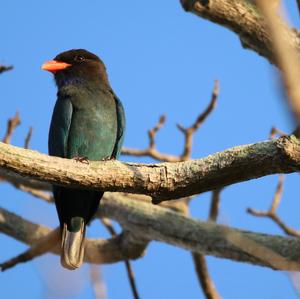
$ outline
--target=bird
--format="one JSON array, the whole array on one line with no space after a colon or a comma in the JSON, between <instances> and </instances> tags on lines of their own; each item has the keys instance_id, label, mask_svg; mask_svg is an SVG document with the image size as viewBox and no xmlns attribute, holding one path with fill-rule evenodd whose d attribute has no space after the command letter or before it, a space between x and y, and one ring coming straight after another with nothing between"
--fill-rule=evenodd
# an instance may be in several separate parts
<instances>
[{"instance_id":1,"label":"bird","mask_svg":"<svg viewBox=\"0 0 300 299\"><path fill-rule=\"evenodd\" d=\"M125 126L125 115L123 105L110 86L105 65L98 56L84 49L72 49L59 54L52 60L45 62L41 68L53 73L58 91L50 125L48 140L48 149L49 155L85 162L115 159L119 157L124 138ZM73 189L53 184L53 193L61 229L61 263L63 267L72 270L79 268L83 262L84 254L84 242L86 227L96 212L104 192L92 190Z\"/></svg>"}]
</instances>

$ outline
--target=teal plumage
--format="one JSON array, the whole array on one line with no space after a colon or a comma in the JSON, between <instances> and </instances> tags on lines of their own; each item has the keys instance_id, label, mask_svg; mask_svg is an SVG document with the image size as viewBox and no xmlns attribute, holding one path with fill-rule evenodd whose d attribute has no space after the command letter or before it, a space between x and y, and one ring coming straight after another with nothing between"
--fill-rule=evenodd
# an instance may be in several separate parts
<instances>
[{"instance_id":1,"label":"teal plumage","mask_svg":"<svg viewBox=\"0 0 300 299\"><path fill-rule=\"evenodd\" d=\"M42 68L54 73L56 83L58 87L57 99L54 109L50 126L48 147L50 155L66 158L72 158L94 160L114 159L119 157L124 137L125 123L125 117L122 104L112 90L108 81L104 64L97 56L83 49L62 52L52 61L45 63ZM76 269L81 265L84 254L84 242L85 228L97 210L103 192L86 190L71 189L53 185L54 196L62 232L62 250L61 261L63 266L69 269Z\"/></svg>"}]
</instances>

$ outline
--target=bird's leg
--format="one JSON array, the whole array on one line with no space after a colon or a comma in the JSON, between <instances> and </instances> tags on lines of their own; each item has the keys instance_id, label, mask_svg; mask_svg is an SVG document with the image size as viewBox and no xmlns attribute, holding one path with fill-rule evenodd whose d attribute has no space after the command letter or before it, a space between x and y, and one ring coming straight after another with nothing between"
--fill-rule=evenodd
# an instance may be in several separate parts
<instances>
[{"instance_id":1,"label":"bird's leg","mask_svg":"<svg viewBox=\"0 0 300 299\"><path fill-rule=\"evenodd\" d=\"M77 162L80 162L85 164L89 164L89 161L87 157L85 156L76 156L71 159L73 159Z\"/></svg>"}]
</instances>

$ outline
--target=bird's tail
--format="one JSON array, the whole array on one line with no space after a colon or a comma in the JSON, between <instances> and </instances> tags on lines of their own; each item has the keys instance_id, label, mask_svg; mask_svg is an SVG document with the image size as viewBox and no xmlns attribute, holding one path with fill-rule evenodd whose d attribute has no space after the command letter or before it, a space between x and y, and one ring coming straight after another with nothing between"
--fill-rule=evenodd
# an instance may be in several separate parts
<instances>
[{"instance_id":1,"label":"bird's tail","mask_svg":"<svg viewBox=\"0 0 300 299\"><path fill-rule=\"evenodd\" d=\"M62 241L61 262L62 266L70 270L74 270L80 267L83 261L84 253L85 226L83 218L79 217L73 217L70 222L70 226L65 223L63 225L62 237Z\"/></svg>"}]
</instances>

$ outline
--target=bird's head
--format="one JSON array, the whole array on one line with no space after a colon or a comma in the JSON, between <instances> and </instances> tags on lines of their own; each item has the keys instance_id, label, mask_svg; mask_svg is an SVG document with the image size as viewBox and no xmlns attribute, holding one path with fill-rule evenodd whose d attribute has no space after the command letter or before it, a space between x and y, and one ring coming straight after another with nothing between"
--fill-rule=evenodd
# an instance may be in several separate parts
<instances>
[{"instance_id":1,"label":"bird's head","mask_svg":"<svg viewBox=\"0 0 300 299\"><path fill-rule=\"evenodd\" d=\"M70 84L76 84L85 82L88 83L94 82L109 85L105 66L99 57L94 54L83 49L73 49L61 53L56 56L53 60L45 62L42 66L42 69L52 72L54 76L56 83L59 87Z\"/></svg>"}]
</instances>

